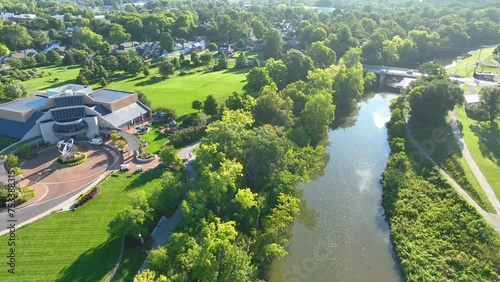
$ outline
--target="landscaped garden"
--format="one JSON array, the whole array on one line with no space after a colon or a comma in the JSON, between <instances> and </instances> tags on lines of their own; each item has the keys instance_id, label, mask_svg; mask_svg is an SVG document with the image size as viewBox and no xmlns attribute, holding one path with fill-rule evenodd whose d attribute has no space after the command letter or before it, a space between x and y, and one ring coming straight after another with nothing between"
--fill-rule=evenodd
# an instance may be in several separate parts
<instances>
[{"instance_id":1,"label":"landscaped garden","mask_svg":"<svg viewBox=\"0 0 500 282\"><path fill-rule=\"evenodd\" d=\"M467 146L476 163L486 178L500 200L500 178L499 174L500 168L500 131L498 128L498 124L500 124L500 119L497 119L497 124L490 128L489 122L480 122L473 119L468 116L464 108L457 108L457 115L462 128L462 133Z\"/></svg>"},{"instance_id":2,"label":"landscaped garden","mask_svg":"<svg viewBox=\"0 0 500 282\"><path fill-rule=\"evenodd\" d=\"M148 198L161 188L161 177L164 168L159 168L139 174L124 173L114 174L101 185L97 197L79 208L74 212L57 213L16 231L17 242L16 247L16 275L3 275L2 281L102 281L107 277L118 257L120 250L121 238L110 235L108 225L117 215L121 210L128 206L131 196L138 191L144 191ZM0 238L0 244L7 246L7 236ZM2 256L7 256L7 248L2 248Z\"/></svg>"}]
</instances>

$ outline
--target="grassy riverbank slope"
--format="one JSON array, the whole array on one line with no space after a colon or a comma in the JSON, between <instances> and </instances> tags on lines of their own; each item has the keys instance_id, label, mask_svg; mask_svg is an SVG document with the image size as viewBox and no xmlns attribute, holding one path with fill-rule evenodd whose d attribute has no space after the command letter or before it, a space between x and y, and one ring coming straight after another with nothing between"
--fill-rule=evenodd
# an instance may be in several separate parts
<instances>
[{"instance_id":1,"label":"grassy riverbank slope","mask_svg":"<svg viewBox=\"0 0 500 282\"><path fill-rule=\"evenodd\" d=\"M398 131L400 134L391 134L391 154L382 180L384 188L383 203L388 221L391 229L391 237L405 277L406 281L498 281L500 270L500 236L494 231L474 208L466 202L440 174L438 170L422 158L419 153L406 138L404 131ZM389 133L397 132L394 128L395 123L404 124L404 120L395 120L388 124Z\"/></svg>"}]
</instances>

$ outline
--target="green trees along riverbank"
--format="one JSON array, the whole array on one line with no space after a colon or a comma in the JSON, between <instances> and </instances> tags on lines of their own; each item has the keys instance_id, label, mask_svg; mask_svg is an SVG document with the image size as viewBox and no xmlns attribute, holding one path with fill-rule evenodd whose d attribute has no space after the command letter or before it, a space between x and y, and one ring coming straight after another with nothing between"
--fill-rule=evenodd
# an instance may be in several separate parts
<instances>
[{"instance_id":1,"label":"green trees along riverbank","mask_svg":"<svg viewBox=\"0 0 500 282\"><path fill-rule=\"evenodd\" d=\"M388 126L390 136L391 154L382 181L384 187L383 203L391 231L391 237L405 277L407 281L498 281L500 271L500 237L487 223L475 209L464 200L440 174L436 167L424 160L404 135L397 137L398 125L406 126L404 113L408 111L408 104L404 102L405 97L399 97L392 105L393 114Z\"/></svg>"}]
</instances>

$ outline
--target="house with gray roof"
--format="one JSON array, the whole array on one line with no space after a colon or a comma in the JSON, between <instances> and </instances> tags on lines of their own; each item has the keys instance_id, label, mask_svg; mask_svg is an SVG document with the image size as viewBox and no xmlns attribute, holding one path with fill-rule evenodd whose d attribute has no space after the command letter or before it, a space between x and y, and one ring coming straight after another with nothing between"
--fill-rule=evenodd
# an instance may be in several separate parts
<instances>
[{"instance_id":1,"label":"house with gray roof","mask_svg":"<svg viewBox=\"0 0 500 282\"><path fill-rule=\"evenodd\" d=\"M145 120L151 116L151 110L139 101L136 93L107 89L92 91L91 87L74 84L69 84L45 91L34 96L6 103L0 105L0 136L5 136L21 140L42 136L46 143L55 143L66 138L80 139L93 138L102 128L121 130L132 124Z\"/></svg>"}]
</instances>

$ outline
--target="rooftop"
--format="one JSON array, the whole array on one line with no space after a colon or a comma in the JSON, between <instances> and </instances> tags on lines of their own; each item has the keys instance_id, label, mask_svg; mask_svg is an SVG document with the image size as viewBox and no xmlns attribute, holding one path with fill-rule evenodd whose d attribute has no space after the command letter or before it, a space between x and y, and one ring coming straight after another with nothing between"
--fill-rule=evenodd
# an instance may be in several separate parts
<instances>
[{"instance_id":1,"label":"rooftop","mask_svg":"<svg viewBox=\"0 0 500 282\"><path fill-rule=\"evenodd\" d=\"M137 117L143 115L145 115L150 111L141 104L137 102L120 109L116 111L102 116L114 125L118 127L122 127L131 122L130 117Z\"/></svg>"},{"instance_id":2,"label":"rooftop","mask_svg":"<svg viewBox=\"0 0 500 282\"><path fill-rule=\"evenodd\" d=\"M467 104L480 103L481 101L481 99L479 95L478 94L475 94L471 95L466 95L464 96L466 103Z\"/></svg>"},{"instance_id":3,"label":"rooftop","mask_svg":"<svg viewBox=\"0 0 500 282\"><path fill-rule=\"evenodd\" d=\"M135 93L122 91L107 89L100 89L88 95L91 97L97 102L111 103L122 99L134 94Z\"/></svg>"},{"instance_id":4,"label":"rooftop","mask_svg":"<svg viewBox=\"0 0 500 282\"><path fill-rule=\"evenodd\" d=\"M47 97L37 96L33 96L29 97L14 101L6 103L0 105L0 110L6 110L20 112L27 112L33 109L36 109L41 108L45 105L47 101Z\"/></svg>"},{"instance_id":5,"label":"rooftop","mask_svg":"<svg viewBox=\"0 0 500 282\"><path fill-rule=\"evenodd\" d=\"M9 137L19 139L23 138L28 132L30 130L35 126L36 122L44 113L37 111L25 122L19 122L6 119L0 119L0 135Z\"/></svg>"}]
</instances>

